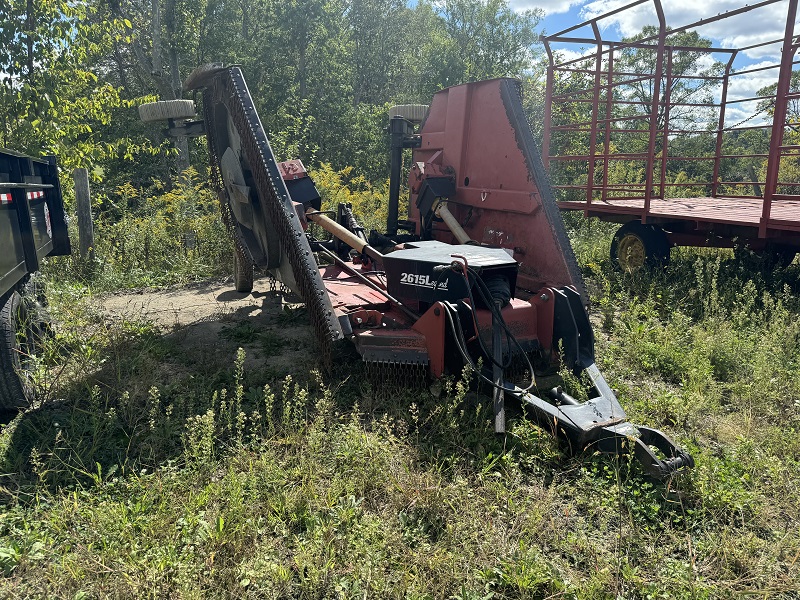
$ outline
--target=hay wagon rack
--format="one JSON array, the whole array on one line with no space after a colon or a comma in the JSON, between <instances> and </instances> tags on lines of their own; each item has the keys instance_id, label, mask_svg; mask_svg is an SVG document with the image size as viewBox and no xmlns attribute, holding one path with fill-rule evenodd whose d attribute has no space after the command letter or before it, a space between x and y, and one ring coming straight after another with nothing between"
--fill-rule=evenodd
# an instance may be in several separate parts
<instances>
[{"instance_id":1,"label":"hay wagon rack","mask_svg":"<svg viewBox=\"0 0 800 600\"><path fill-rule=\"evenodd\" d=\"M800 144L794 135L799 124L796 108L800 95L793 69L799 44L795 34L798 0L765 0L688 24L669 27L662 0L640 0L543 38L548 58L543 144L543 160L550 173L561 209L623 224L612 243L612 260L625 270L667 261L672 246L733 247L736 243L790 263L800 248L800 173ZM719 31L745 19L753 26L763 20L782 25L783 35L736 48L698 44L680 45L690 32ZM607 39L608 23L623 16L639 19L647 8L655 15L655 24L641 35L625 39ZM736 89L747 86L747 79L772 77L775 93L742 95ZM779 56L779 60L745 65L747 56ZM639 172L639 178L619 178L620 165ZM742 151L742 135L754 138L756 148ZM694 174L683 178L670 177L675 171ZM686 152L689 140L698 151ZM685 69L688 61L697 68Z\"/></svg>"}]
</instances>

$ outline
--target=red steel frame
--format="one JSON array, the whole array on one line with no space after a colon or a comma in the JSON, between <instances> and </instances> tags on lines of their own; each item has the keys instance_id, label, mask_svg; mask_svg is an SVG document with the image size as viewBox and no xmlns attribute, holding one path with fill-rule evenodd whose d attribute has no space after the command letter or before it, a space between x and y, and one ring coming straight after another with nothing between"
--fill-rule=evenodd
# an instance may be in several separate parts
<instances>
[{"instance_id":1,"label":"red steel frame","mask_svg":"<svg viewBox=\"0 0 800 600\"><path fill-rule=\"evenodd\" d=\"M586 181L552 185L562 195L568 190L585 191L585 200L569 200L558 202L563 210L582 210L586 215L619 222L636 219L665 227L674 244L729 246L733 237L748 241L755 248L770 241L800 249L800 195L780 192L785 186L800 186L800 182L779 181L780 159L800 157L800 146L783 144L789 100L800 98L800 93L790 93L791 77L799 40L793 35L799 0L766 0L676 28L667 27L661 0L640 0L542 39L548 56L543 144L543 162L554 177L561 166L575 161L587 164ZM737 49L714 47L687 47L668 44L671 35L775 4L787 4L785 37ZM658 20L657 34L635 42L603 40L599 22L621 12L651 2ZM729 85L732 78L777 68L778 72L777 95L728 100ZM673 55L684 52L727 55L722 75L673 74ZM774 101L773 123L725 127L726 108L744 101ZM676 78L720 82L720 101L713 103L674 102L669 93ZM725 131L771 130L768 154L724 154L723 146ZM716 130L693 131L670 127L671 110L677 106L710 107L718 111ZM667 181L667 161L713 161L713 178L708 182L676 183ZM762 158L767 160L765 181L724 181L723 159ZM734 71L732 66L739 52L782 43L781 62L770 66ZM671 139L679 135L714 135L714 154L709 156L672 156L669 152ZM616 72L614 62L624 48L646 49L656 54L651 73ZM653 93L649 111L641 115L614 117L615 106L643 105L619 92L632 83L651 84ZM644 183L609 183L609 162L619 160L646 162ZM559 131L590 134L587 154L560 153L553 143L553 133ZM591 121L554 123L553 103L565 106L591 103ZM612 134L647 134L647 151L642 153L616 152L612 146ZM559 96L559 74L593 75L591 87ZM558 63L554 44L595 45L597 51ZM700 198L668 198L665 191L673 187L705 187L707 196ZM753 195L725 193L741 185L753 188ZM576 37L573 31L590 27L594 37ZM612 125L624 121L640 123L629 129ZM658 112L663 106L663 124L658 123ZM660 138L662 152L655 151Z\"/></svg>"}]
</instances>

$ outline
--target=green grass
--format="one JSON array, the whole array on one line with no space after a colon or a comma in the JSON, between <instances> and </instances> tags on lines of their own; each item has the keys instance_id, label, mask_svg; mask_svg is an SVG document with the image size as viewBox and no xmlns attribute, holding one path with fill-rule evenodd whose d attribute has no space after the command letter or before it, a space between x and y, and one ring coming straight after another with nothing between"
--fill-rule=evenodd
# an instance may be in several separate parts
<instances>
[{"instance_id":1,"label":"green grass","mask_svg":"<svg viewBox=\"0 0 800 600\"><path fill-rule=\"evenodd\" d=\"M1 433L0 596L19 598L576 598L799 598L800 588L800 265L758 274L726 251L679 249L666 271L632 276L612 272L607 256L611 227L593 221L571 220L571 236L591 294L599 363L633 421L665 430L693 453L698 466L663 483L648 479L634 460L585 452L574 455L521 413L511 414L511 434L500 440L492 432L488 402L463 382L449 382L440 398L424 390L384 398L369 388L362 365L343 356L327 378L300 369L280 375L267 368L244 371L244 355L230 351L187 352L180 330L164 333L145 321L110 321L89 307L81 290L62 285L51 294L51 303L62 319L41 359L43 404L15 418ZM241 321L225 324L224 343L256 344L267 355L282 343L275 334ZM279 318L293 324L306 317L289 310Z\"/></svg>"}]
</instances>

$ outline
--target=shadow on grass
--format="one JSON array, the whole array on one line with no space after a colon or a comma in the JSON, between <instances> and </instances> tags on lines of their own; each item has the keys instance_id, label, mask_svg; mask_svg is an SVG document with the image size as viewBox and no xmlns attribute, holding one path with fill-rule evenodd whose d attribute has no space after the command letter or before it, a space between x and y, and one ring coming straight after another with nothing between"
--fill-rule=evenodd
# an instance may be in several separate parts
<instances>
[{"instance_id":1,"label":"shadow on grass","mask_svg":"<svg viewBox=\"0 0 800 600\"><path fill-rule=\"evenodd\" d=\"M440 386L442 393L432 393L427 384L406 389L370 377L351 344L338 347L332 372L320 379L314 372L322 367L317 357L310 325L304 310L284 307L279 293L260 294L260 305L242 307L231 313L163 331L146 323L112 324L113 333L97 351L96 365L60 388L58 394L27 411L10 417L0 439L3 496L7 502L33 497L41 484L53 489L90 484L184 459L184 435L193 421L212 410L224 428L214 441L224 448L234 433L239 412L249 420L246 427L254 432L268 421L285 419L286 404L307 393L295 409L303 412L305 423L313 418L314 402L326 386L332 390L336 412L344 415L356 410L365 428L386 427L414 446L422 463L434 465L443 476L501 473L512 467L549 484L556 478L579 477L584 465L605 476L605 466L620 462L583 453L573 457L566 443L554 440L551 433L530 423L517 403L508 401L509 421L514 433L506 437L494 435L491 425L491 402L488 390L460 389L455 379ZM269 392L277 396L275 407L264 406ZM243 295L225 291L217 298L238 299ZM632 465L627 472L636 479L645 476ZM246 354L237 358L237 348L243 348Z\"/></svg>"},{"instance_id":2,"label":"shadow on grass","mask_svg":"<svg viewBox=\"0 0 800 600\"><path fill-rule=\"evenodd\" d=\"M275 293L263 293L259 305L246 306L187 325L175 326L164 332L150 322L108 318L102 341L95 341L88 351L79 332L58 352L73 373L53 386L50 397L39 401L26 411L2 413L3 432L0 436L0 484L9 492L42 483L56 487L87 482L131 469L152 468L167 461L180 459L183 433L190 419L211 409L219 410L221 396L234 394L236 385L244 386L243 410L247 411L264 385L279 387L287 375L303 382L317 366L312 349L312 337L304 310L282 306L281 296ZM244 349L241 365L237 365L237 348ZM237 368L245 374L236 377Z\"/></svg>"}]
</instances>

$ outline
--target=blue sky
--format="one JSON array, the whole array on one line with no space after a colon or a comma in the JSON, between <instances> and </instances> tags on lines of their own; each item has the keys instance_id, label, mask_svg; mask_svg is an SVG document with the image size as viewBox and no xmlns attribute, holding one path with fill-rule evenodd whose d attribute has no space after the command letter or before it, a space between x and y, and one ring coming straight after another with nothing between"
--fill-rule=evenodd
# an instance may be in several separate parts
<instances>
[{"instance_id":1,"label":"blue sky","mask_svg":"<svg viewBox=\"0 0 800 600\"><path fill-rule=\"evenodd\" d=\"M782 0L774 4L697 28L699 34L710 39L716 47L738 48L783 37L788 13L788 0ZM632 0L508 0L514 10L542 8L546 15L540 26L540 31L552 34L630 3ZM661 0L668 26L677 27L739 8L747 3L754 4L759 0ZM638 33L644 25L657 24L654 2L650 1L599 22L604 39L618 39ZM777 81L777 68L730 79L729 99L754 97L758 89ZM737 55L734 67L739 70L776 64L780 59L780 43ZM730 125L752 114L756 109L756 101L729 106L726 123ZM581 55L583 49L579 45L562 46L561 50L569 57ZM572 33L580 37L593 37L589 28ZM716 54L714 60L728 59L722 54ZM795 31L800 33L800 28L795 24Z\"/></svg>"},{"instance_id":2,"label":"blue sky","mask_svg":"<svg viewBox=\"0 0 800 600\"><path fill-rule=\"evenodd\" d=\"M731 47L739 47L752 44L766 39L782 37L788 8L788 0L783 0L771 5L703 27L699 32L719 44ZM541 27L550 34L630 3L630 0L509 0L510 6L518 11L528 8L542 8L546 15ZM661 0L668 25L675 26L687 24L741 7L747 3L754 4L759 0ZM609 34L630 35L638 31L646 24L655 24L656 20L653 2L646 2L641 5L625 11L611 18L602 21Z\"/></svg>"}]
</instances>

